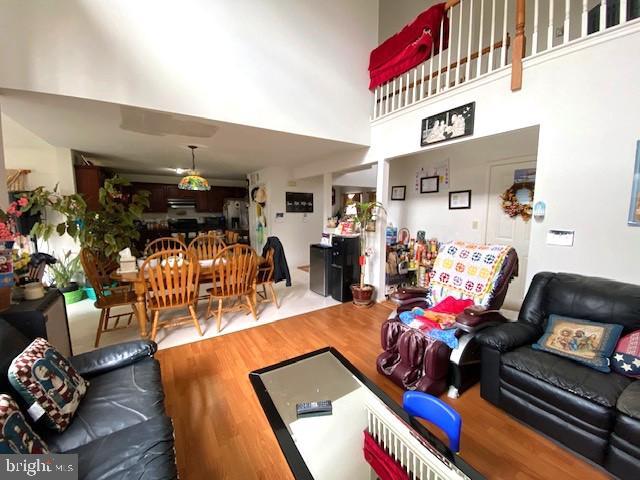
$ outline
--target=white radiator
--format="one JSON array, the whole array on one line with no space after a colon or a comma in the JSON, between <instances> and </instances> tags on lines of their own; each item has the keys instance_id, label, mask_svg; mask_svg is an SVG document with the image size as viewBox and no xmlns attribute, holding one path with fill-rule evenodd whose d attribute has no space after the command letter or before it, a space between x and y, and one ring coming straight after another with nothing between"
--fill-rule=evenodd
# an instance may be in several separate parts
<instances>
[{"instance_id":1,"label":"white radiator","mask_svg":"<svg viewBox=\"0 0 640 480\"><path fill-rule=\"evenodd\" d=\"M378 399L373 396L367 400L365 406L367 413L367 430L377 442L391 456L398 461L408 474L410 479L419 480L470 479L464 473L419 435L409 426L389 409Z\"/></svg>"}]
</instances>

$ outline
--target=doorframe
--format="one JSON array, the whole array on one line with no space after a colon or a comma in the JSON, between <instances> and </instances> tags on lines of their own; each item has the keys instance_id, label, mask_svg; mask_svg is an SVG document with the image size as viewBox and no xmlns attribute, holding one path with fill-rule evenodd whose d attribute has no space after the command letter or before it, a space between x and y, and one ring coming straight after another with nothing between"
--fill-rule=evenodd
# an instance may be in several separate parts
<instances>
[{"instance_id":1,"label":"doorframe","mask_svg":"<svg viewBox=\"0 0 640 480\"><path fill-rule=\"evenodd\" d=\"M491 178L491 171L493 167L521 163L527 163L532 161L536 163L536 183L537 181L537 155L529 154L513 157L511 157L492 161L487 163L488 168L487 169L485 181L487 196L490 196ZM487 241L488 225L490 203L488 198L484 214L485 218L482 235L483 240L486 245Z\"/></svg>"},{"instance_id":2,"label":"doorframe","mask_svg":"<svg viewBox=\"0 0 640 480\"><path fill-rule=\"evenodd\" d=\"M538 158L537 154L529 154L513 157L506 158L489 162L486 177L486 187L487 195L489 198L491 186L491 171L493 167L515 164L535 162L536 167L536 185L538 181ZM490 200L488 197L486 204L485 219L483 231L483 235L484 243L487 244L487 239L489 219ZM524 294L526 295L528 289L528 285L526 279L527 275L527 271L519 267L518 276L520 277L524 277ZM531 249L532 243L530 240L527 255L529 259L531 256ZM534 226L530 223L529 227L530 229ZM535 191L534 194L534 199L531 201L535 202ZM534 221L532 217L529 221L530 222Z\"/></svg>"}]
</instances>

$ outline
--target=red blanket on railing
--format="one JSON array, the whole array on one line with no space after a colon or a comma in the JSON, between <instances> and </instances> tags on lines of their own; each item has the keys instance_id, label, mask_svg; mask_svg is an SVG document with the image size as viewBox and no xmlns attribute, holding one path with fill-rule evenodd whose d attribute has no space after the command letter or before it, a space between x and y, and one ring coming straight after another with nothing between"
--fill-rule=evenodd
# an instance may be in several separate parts
<instances>
[{"instance_id":1,"label":"red blanket on railing","mask_svg":"<svg viewBox=\"0 0 640 480\"><path fill-rule=\"evenodd\" d=\"M447 48L448 41L449 23L444 8L445 4L441 3L431 7L416 17L413 22L405 26L402 30L385 41L371 52L369 66L370 82L369 89L373 89L391 79L411 69L439 52L440 29L444 18L443 43L443 48Z\"/></svg>"}]
</instances>

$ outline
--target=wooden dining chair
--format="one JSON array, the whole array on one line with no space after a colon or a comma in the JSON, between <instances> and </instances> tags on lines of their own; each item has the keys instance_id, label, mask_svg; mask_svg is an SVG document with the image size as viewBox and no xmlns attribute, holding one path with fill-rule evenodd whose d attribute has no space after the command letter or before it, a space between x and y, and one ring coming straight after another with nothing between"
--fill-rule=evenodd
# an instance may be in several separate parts
<instances>
[{"instance_id":1,"label":"wooden dining chair","mask_svg":"<svg viewBox=\"0 0 640 480\"><path fill-rule=\"evenodd\" d=\"M273 302L277 308L279 308L278 299L275 291L273 279L274 273L274 249L270 248L268 250L264 260L258 267L256 281L256 303L269 303ZM268 298L267 289L268 288L271 295L271 299ZM258 291L260 286L262 287L262 291Z\"/></svg>"},{"instance_id":2,"label":"wooden dining chair","mask_svg":"<svg viewBox=\"0 0 640 480\"><path fill-rule=\"evenodd\" d=\"M257 256L254 250L246 245L236 244L220 251L216 257L212 268L215 280L212 288L208 289L209 299L206 318L217 316L217 331L220 331L223 312L242 311L249 311L257 321L255 306L255 288L257 269ZM234 300L230 305L224 306L224 300ZM217 309L214 311L213 303L217 301Z\"/></svg>"},{"instance_id":3,"label":"wooden dining chair","mask_svg":"<svg viewBox=\"0 0 640 480\"><path fill-rule=\"evenodd\" d=\"M239 237L239 233L228 230L225 233L225 237L228 244L231 244L238 243Z\"/></svg>"},{"instance_id":4,"label":"wooden dining chair","mask_svg":"<svg viewBox=\"0 0 640 480\"><path fill-rule=\"evenodd\" d=\"M200 279L200 284L212 283L213 279L213 262L218 252L225 248L226 245L221 237L213 233L207 233L198 236L191 241L188 248L195 254L201 266ZM207 298L206 294L199 297L199 301Z\"/></svg>"},{"instance_id":5,"label":"wooden dining chair","mask_svg":"<svg viewBox=\"0 0 640 480\"><path fill-rule=\"evenodd\" d=\"M146 257L160 251L165 250L170 250L175 249L186 250L187 248L186 244L181 240L175 237L161 237L152 241L145 247L144 252L144 256Z\"/></svg>"},{"instance_id":6,"label":"wooden dining chair","mask_svg":"<svg viewBox=\"0 0 640 480\"><path fill-rule=\"evenodd\" d=\"M129 327L132 321L136 296L129 286L112 286L109 274L117 268L117 263L106 259L86 248L82 248L80 254L80 260L86 276L96 295L95 307L101 310L94 346L98 347L102 333ZM111 308L131 305L131 312L111 315ZM122 317L127 317L127 325L119 325ZM109 325L110 320L114 320L113 325Z\"/></svg>"},{"instance_id":7,"label":"wooden dining chair","mask_svg":"<svg viewBox=\"0 0 640 480\"><path fill-rule=\"evenodd\" d=\"M155 341L158 329L181 325L192 322L201 337L203 333L196 312L196 303L198 298L200 265L193 251L179 249L164 250L154 253L147 258L141 267L139 274L148 284L147 299L147 307L153 314L151 340ZM187 307L189 315L171 319L161 323L159 317L161 312Z\"/></svg>"}]
</instances>

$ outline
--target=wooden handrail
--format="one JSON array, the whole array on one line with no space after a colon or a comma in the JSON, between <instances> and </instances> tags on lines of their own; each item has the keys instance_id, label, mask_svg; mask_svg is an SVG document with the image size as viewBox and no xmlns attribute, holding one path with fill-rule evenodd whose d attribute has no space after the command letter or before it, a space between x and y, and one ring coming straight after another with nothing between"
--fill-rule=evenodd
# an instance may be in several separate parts
<instances>
[{"instance_id":1,"label":"wooden handrail","mask_svg":"<svg viewBox=\"0 0 640 480\"><path fill-rule=\"evenodd\" d=\"M432 73L415 82L417 83L421 82L422 85L429 80L429 77L434 78L441 74L446 73L448 69L452 69L465 64L469 61L467 57L463 57L459 62L453 62L447 67L446 65L439 70ZM400 94L406 90L415 86L413 82L409 83L401 89L396 90L387 95L381 96L376 102L378 104L387 99L387 96L394 96ZM477 59L481 55L485 55L489 53L492 47L487 46L480 52L477 51L471 54L470 59L473 60ZM494 50L502 48L503 44L502 39L493 45ZM511 40L509 35L507 33L506 48L510 47Z\"/></svg>"},{"instance_id":2,"label":"wooden handrail","mask_svg":"<svg viewBox=\"0 0 640 480\"><path fill-rule=\"evenodd\" d=\"M461 0L448 0L445 5L444 10L446 11L450 9L460 3Z\"/></svg>"},{"instance_id":3,"label":"wooden handrail","mask_svg":"<svg viewBox=\"0 0 640 480\"><path fill-rule=\"evenodd\" d=\"M522 87L523 70L522 61L525 51L525 0L517 0L516 5L516 20L514 46L512 53L512 67L511 90L516 91L520 90Z\"/></svg>"}]
</instances>

